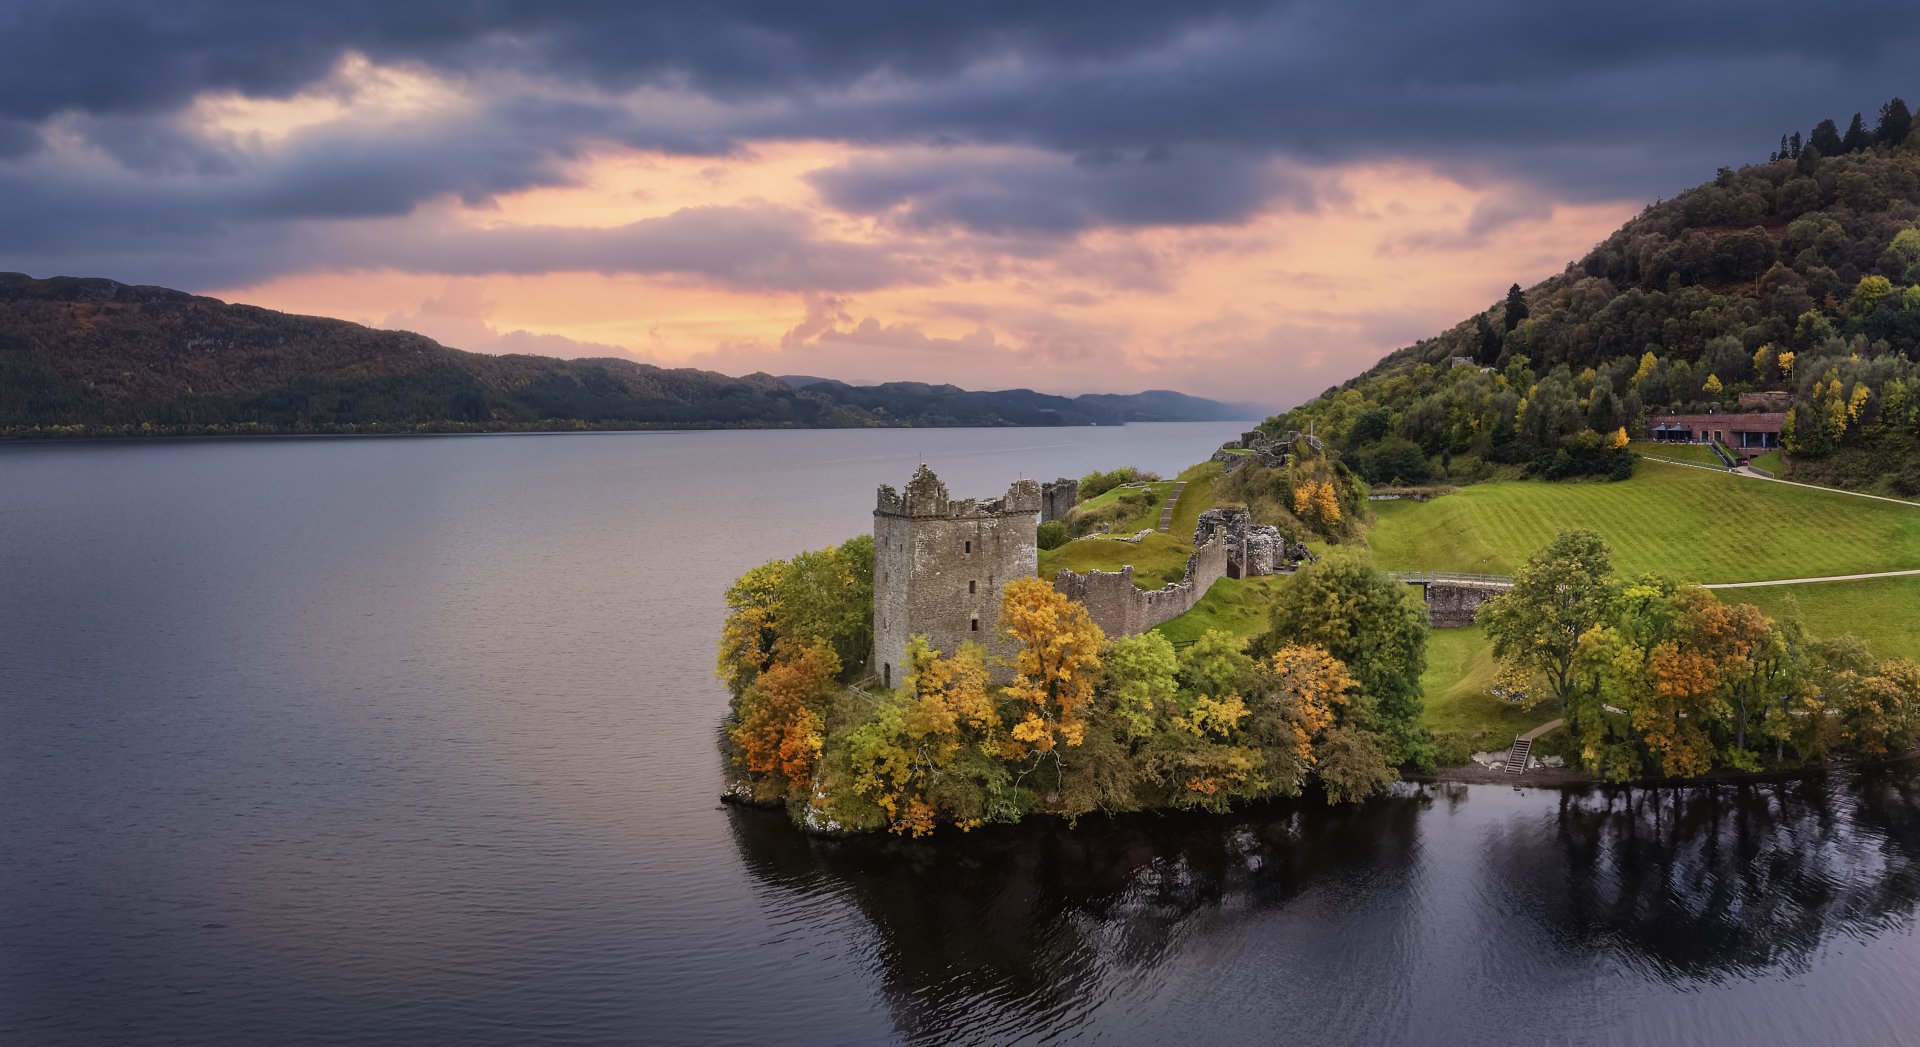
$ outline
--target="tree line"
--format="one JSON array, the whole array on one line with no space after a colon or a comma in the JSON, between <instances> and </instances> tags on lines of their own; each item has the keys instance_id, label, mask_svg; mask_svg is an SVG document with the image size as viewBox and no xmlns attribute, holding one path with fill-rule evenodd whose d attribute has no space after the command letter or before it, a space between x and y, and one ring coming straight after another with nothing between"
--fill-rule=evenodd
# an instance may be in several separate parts
<instances>
[{"instance_id":1,"label":"tree line","mask_svg":"<svg viewBox=\"0 0 1920 1047\"><path fill-rule=\"evenodd\" d=\"M1483 605L1478 617L1502 666L1498 691L1510 699L1564 715L1582 767L1615 783L1652 777L1691 778L1719 769L1747 772L1817 763L1842 750L1873 756L1902 752L1920 742L1920 665L1901 659L1878 660L1855 638L1812 638L1794 618L1772 618L1752 605L1723 603L1712 591L1656 576L1616 578L1607 544L1593 532L1571 531L1560 535L1523 566L1512 590Z\"/></svg>"},{"instance_id":2,"label":"tree line","mask_svg":"<svg viewBox=\"0 0 1920 1047\"><path fill-rule=\"evenodd\" d=\"M964 829L1039 814L1063 817L1153 809L1225 810L1235 803L1319 790L1335 802L1353 802L1381 791L1405 765L1432 769L1433 743L1419 722L1427 627L1424 611L1406 588L1354 556L1337 556L1305 569L1275 602L1271 630L1248 645L1215 631L1180 650L1159 632L1107 638L1080 605L1037 578L1015 579L1002 590L1001 624L1017 653L1001 667L976 643L943 653L914 637L900 687L880 690L864 665L871 637L870 538L749 570L729 591L717 669L733 695L725 731L729 761L743 799L786 806L796 819L813 827L923 835L944 824Z\"/></svg>"},{"instance_id":3,"label":"tree line","mask_svg":"<svg viewBox=\"0 0 1920 1047\"><path fill-rule=\"evenodd\" d=\"M1562 273L1526 290L1514 283L1502 300L1440 335L1390 355L1370 371L1267 424L1274 431L1315 426L1370 483L1418 482L1418 477L1467 482L1517 470L1544 478L1626 475L1632 463L1606 446L1622 431L1634 438L1650 413L1729 410L1742 391L1785 391L1795 411L1790 470L1818 483L1920 494L1920 436L1908 411L1920 355L1920 137L1880 137L1877 130L1831 155L1809 145L1767 163L1720 171L1713 180L1648 208ZM1882 122L1891 136L1900 126L1904 106L1889 103ZM1843 401L1848 424L1841 428L1835 400Z\"/></svg>"}]
</instances>

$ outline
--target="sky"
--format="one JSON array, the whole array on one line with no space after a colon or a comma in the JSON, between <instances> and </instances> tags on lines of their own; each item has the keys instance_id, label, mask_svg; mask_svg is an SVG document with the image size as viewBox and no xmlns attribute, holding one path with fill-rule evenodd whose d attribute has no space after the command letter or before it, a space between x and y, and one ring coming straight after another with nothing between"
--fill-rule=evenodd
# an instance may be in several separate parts
<instances>
[{"instance_id":1,"label":"sky","mask_svg":"<svg viewBox=\"0 0 1920 1047\"><path fill-rule=\"evenodd\" d=\"M1763 160L1782 134L1920 93L1920 23L1908 2L1543 4L1530 0L1419 3L974 0L970 3L594 0L342 0L300 5L241 0L7 0L0 4L0 270L158 284L264 306L418 331L463 350L629 358L665 366L1076 393L1160 388L1286 407L1564 267L1650 202L1710 178L1716 167Z\"/></svg>"}]
</instances>

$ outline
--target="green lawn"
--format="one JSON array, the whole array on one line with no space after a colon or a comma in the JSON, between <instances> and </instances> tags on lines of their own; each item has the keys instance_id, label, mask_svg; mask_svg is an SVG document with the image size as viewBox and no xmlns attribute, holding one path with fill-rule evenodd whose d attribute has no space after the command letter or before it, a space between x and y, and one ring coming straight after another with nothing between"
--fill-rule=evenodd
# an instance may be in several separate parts
<instances>
[{"instance_id":1,"label":"green lawn","mask_svg":"<svg viewBox=\"0 0 1920 1047\"><path fill-rule=\"evenodd\" d=\"M1725 468L1724 464L1714 452L1710 446L1702 444L1674 444L1644 442L1630 444L1630 449L1637 453L1646 454Z\"/></svg>"},{"instance_id":2,"label":"green lawn","mask_svg":"<svg viewBox=\"0 0 1920 1047\"><path fill-rule=\"evenodd\" d=\"M1174 485L1174 481L1156 481L1146 485L1153 493L1151 500L1136 517L1116 524L1111 528L1111 533L1128 535L1157 527L1164 500ZM1075 508L1082 513L1094 512L1116 503L1124 492L1136 490L1140 488L1116 487L1081 503Z\"/></svg>"},{"instance_id":3,"label":"green lawn","mask_svg":"<svg viewBox=\"0 0 1920 1047\"><path fill-rule=\"evenodd\" d=\"M1243 641L1265 631L1268 625L1270 606L1276 592L1290 580L1290 576L1266 576L1243 580L1223 578L1215 582L1206 595L1189 612L1160 625L1157 629L1175 643L1191 642L1210 629L1223 631Z\"/></svg>"},{"instance_id":4,"label":"green lawn","mask_svg":"<svg viewBox=\"0 0 1920 1047\"><path fill-rule=\"evenodd\" d=\"M1386 569L1510 573L1563 529L1586 528L1600 532L1612 546L1618 573L1658 572L1686 581L1710 582L1763 580L1920 568L1920 508L1641 459L1631 480L1617 483L1558 483L1514 481L1479 484L1428 502L1402 501L1375 503L1376 523L1369 540L1377 562Z\"/></svg>"},{"instance_id":5,"label":"green lawn","mask_svg":"<svg viewBox=\"0 0 1920 1047\"><path fill-rule=\"evenodd\" d=\"M1769 452L1754 459L1751 464L1755 467L1765 470L1777 478L1786 470L1782 451L1775 450Z\"/></svg>"},{"instance_id":6,"label":"green lawn","mask_svg":"<svg viewBox=\"0 0 1920 1047\"><path fill-rule=\"evenodd\" d=\"M1197 526L1200 513L1216 504L1215 482L1225 472L1222 463L1208 461L1189 468L1180 474L1179 479L1187 482L1187 486L1176 503L1170 524L1168 533L1190 541Z\"/></svg>"},{"instance_id":7,"label":"green lawn","mask_svg":"<svg viewBox=\"0 0 1920 1047\"><path fill-rule=\"evenodd\" d=\"M1527 710L1490 694L1497 669L1485 631L1477 627L1431 630L1427 650L1427 667L1422 679L1425 700L1422 721L1434 734L1440 766L1466 765L1473 752L1503 749L1511 744L1515 736L1555 718L1556 712L1546 708Z\"/></svg>"},{"instance_id":8,"label":"green lawn","mask_svg":"<svg viewBox=\"0 0 1920 1047\"><path fill-rule=\"evenodd\" d=\"M1181 579L1194 549L1174 535L1157 533L1146 536L1137 544L1110 538L1088 537L1076 540L1053 550L1042 550L1039 555L1039 572L1041 577L1051 579L1058 570L1067 569L1081 574L1091 570L1117 571L1130 563L1134 568L1133 582L1141 589L1153 590Z\"/></svg>"},{"instance_id":9,"label":"green lawn","mask_svg":"<svg viewBox=\"0 0 1920 1047\"><path fill-rule=\"evenodd\" d=\"M1877 658L1897 657L1920 661L1920 576L1717 591L1717 595L1726 602L1754 604L1773 616L1797 610L1809 634L1816 636L1852 635L1866 642Z\"/></svg>"}]
</instances>

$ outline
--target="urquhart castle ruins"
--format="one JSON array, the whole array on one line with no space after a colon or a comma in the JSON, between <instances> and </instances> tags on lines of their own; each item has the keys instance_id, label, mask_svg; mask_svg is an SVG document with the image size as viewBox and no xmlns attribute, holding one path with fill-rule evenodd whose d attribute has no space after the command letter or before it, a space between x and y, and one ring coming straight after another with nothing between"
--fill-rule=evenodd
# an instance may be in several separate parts
<instances>
[{"instance_id":1,"label":"urquhart castle ruins","mask_svg":"<svg viewBox=\"0 0 1920 1047\"><path fill-rule=\"evenodd\" d=\"M996 500L952 500L944 483L923 464L901 493L890 486L879 487L874 515L874 670L888 688L902 675L909 638L923 634L934 648L951 653L962 642L981 643L994 657L1011 658L1016 644L999 627L1001 589L1009 579L1038 575L1038 523L1063 516L1074 505L1076 482L1068 479L1044 485L1021 479ZM1219 578L1272 571L1271 540L1260 534L1248 542L1244 511L1233 521L1216 510L1207 514L1183 579L1149 592L1134 585L1131 566L1118 571L1058 572L1054 588L1085 605L1095 623L1111 637L1142 632L1189 611Z\"/></svg>"},{"instance_id":2,"label":"urquhart castle ruins","mask_svg":"<svg viewBox=\"0 0 1920 1047\"><path fill-rule=\"evenodd\" d=\"M1001 589L1011 579L1038 575L1038 524L1066 516L1077 500L1077 481L1016 481L1001 498L955 500L931 469L922 464L903 490L879 486L874 514L874 647L870 667L886 688L904 679L907 646L914 635L924 635L933 648L950 653L965 641L981 644L1000 666L1017 652L1014 640L1000 629ZM1091 619L1110 637L1142 633L1191 610L1218 579L1251 577L1284 572L1292 561L1309 556L1303 547L1292 553L1275 528L1253 524L1245 508L1211 508L1200 514L1193 540L1195 550L1181 579L1149 592L1135 585L1130 565L1118 571L1057 572L1053 588L1086 606ZM1436 627L1471 624L1473 610L1489 593L1465 593L1463 613L1443 613L1453 594L1434 592L1455 583L1422 579L1411 583L1422 586Z\"/></svg>"}]
</instances>

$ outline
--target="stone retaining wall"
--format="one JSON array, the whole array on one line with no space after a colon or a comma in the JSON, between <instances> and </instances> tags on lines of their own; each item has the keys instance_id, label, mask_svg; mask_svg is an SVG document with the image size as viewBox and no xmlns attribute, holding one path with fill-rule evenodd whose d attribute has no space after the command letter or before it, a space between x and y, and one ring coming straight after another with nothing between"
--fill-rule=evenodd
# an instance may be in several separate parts
<instances>
[{"instance_id":1,"label":"stone retaining wall","mask_svg":"<svg viewBox=\"0 0 1920 1047\"><path fill-rule=\"evenodd\" d=\"M1472 625L1479 607L1492 598L1508 590L1510 585L1497 583L1455 580L1437 580L1422 583L1431 626L1435 628L1462 628Z\"/></svg>"},{"instance_id":2,"label":"stone retaining wall","mask_svg":"<svg viewBox=\"0 0 1920 1047\"><path fill-rule=\"evenodd\" d=\"M1191 610L1217 580L1226 576L1228 556L1226 541L1217 537L1190 556L1183 579L1149 592L1134 585L1131 565L1118 572L1090 571L1085 576L1065 569L1057 573L1054 583L1056 590L1085 605L1095 623L1110 637L1138 634Z\"/></svg>"}]
</instances>

